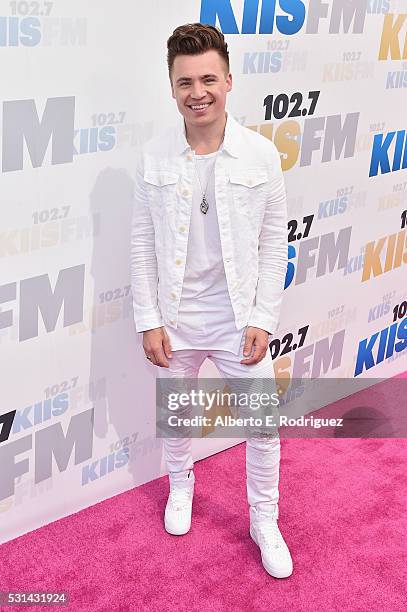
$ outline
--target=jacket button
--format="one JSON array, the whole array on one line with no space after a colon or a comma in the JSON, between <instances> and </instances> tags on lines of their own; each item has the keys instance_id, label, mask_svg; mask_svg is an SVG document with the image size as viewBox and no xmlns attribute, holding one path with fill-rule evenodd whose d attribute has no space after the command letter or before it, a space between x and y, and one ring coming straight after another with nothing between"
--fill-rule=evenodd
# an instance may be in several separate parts
<instances>
[{"instance_id":1,"label":"jacket button","mask_svg":"<svg viewBox=\"0 0 407 612\"><path fill-rule=\"evenodd\" d=\"M170 322L170 324L174 325L175 323L175 321L173 320L168 321Z\"/></svg>"},{"instance_id":2,"label":"jacket button","mask_svg":"<svg viewBox=\"0 0 407 612\"><path fill-rule=\"evenodd\" d=\"M181 265L182 261L181 259L176 259L175 262L176 265Z\"/></svg>"},{"instance_id":3,"label":"jacket button","mask_svg":"<svg viewBox=\"0 0 407 612\"><path fill-rule=\"evenodd\" d=\"M183 193L184 196L189 196L190 194L189 190L185 189L184 189L182 193Z\"/></svg>"},{"instance_id":4,"label":"jacket button","mask_svg":"<svg viewBox=\"0 0 407 612\"><path fill-rule=\"evenodd\" d=\"M185 232L186 229L185 226L180 226L179 229L180 232Z\"/></svg>"},{"instance_id":5,"label":"jacket button","mask_svg":"<svg viewBox=\"0 0 407 612\"><path fill-rule=\"evenodd\" d=\"M170 295L172 299L176 299L176 297L177 297L175 293L172 292Z\"/></svg>"}]
</instances>

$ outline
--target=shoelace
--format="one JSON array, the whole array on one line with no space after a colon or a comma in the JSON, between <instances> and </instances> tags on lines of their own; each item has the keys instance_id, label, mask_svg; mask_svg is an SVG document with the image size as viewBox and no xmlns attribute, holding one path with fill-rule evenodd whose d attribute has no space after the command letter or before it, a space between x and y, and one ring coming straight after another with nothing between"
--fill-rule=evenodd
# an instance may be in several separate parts
<instances>
[{"instance_id":1,"label":"shoelace","mask_svg":"<svg viewBox=\"0 0 407 612\"><path fill-rule=\"evenodd\" d=\"M257 523L257 532L260 538L264 544L266 548L280 548L282 545L282 537L280 532L276 521L265 522Z\"/></svg>"},{"instance_id":2,"label":"shoelace","mask_svg":"<svg viewBox=\"0 0 407 612\"><path fill-rule=\"evenodd\" d=\"M192 495L192 490L185 488L173 488L170 493L170 500L172 507L176 510L183 510L189 505Z\"/></svg>"}]
</instances>

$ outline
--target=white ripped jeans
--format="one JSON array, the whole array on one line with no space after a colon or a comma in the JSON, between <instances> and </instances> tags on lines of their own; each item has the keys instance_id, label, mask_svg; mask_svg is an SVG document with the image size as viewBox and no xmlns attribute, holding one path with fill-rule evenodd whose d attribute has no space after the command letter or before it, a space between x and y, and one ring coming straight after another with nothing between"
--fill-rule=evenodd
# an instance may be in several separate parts
<instances>
[{"instance_id":1,"label":"white ripped jeans","mask_svg":"<svg viewBox=\"0 0 407 612\"><path fill-rule=\"evenodd\" d=\"M158 378L197 378L201 366L206 358L210 359L215 365L223 378L252 378L275 379L274 370L270 352L268 349L265 357L258 364L246 365L239 362L243 359L244 333L243 335L239 355L235 355L231 352L219 350L201 350L189 349L173 351L173 357L168 359L169 368L157 367ZM246 446L246 470L247 496L249 506L256 506L259 510L266 511L279 502L279 495L280 438L277 431L274 437L255 436L247 437ZM191 438L173 438L168 437L163 438L164 452L167 470L173 474L184 472L193 468L193 462L191 450Z\"/></svg>"}]
</instances>

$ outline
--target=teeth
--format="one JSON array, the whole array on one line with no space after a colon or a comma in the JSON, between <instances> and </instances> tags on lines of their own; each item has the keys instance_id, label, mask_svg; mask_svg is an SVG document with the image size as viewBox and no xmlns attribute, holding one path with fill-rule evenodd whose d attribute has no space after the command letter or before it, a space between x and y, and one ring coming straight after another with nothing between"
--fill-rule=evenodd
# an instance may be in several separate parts
<instances>
[{"instance_id":1,"label":"teeth","mask_svg":"<svg viewBox=\"0 0 407 612\"><path fill-rule=\"evenodd\" d=\"M206 108L210 105L208 104L210 103L196 106L191 106L192 109L201 109Z\"/></svg>"}]
</instances>

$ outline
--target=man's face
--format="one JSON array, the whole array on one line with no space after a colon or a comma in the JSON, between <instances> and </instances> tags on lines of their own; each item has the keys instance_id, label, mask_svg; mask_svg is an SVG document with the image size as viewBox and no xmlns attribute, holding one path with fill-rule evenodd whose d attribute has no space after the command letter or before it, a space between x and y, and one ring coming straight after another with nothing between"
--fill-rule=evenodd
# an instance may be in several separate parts
<instances>
[{"instance_id":1,"label":"man's face","mask_svg":"<svg viewBox=\"0 0 407 612\"><path fill-rule=\"evenodd\" d=\"M172 96L176 101L179 111L184 117L186 124L197 126L207 125L225 116L226 95L232 88L232 77L231 72L225 77L225 63L217 51L211 49L199 55L177 55L174 60L172 72ZM193 109L192 106L206 104L204 109Z\"/></svg>"}]
</instances>

